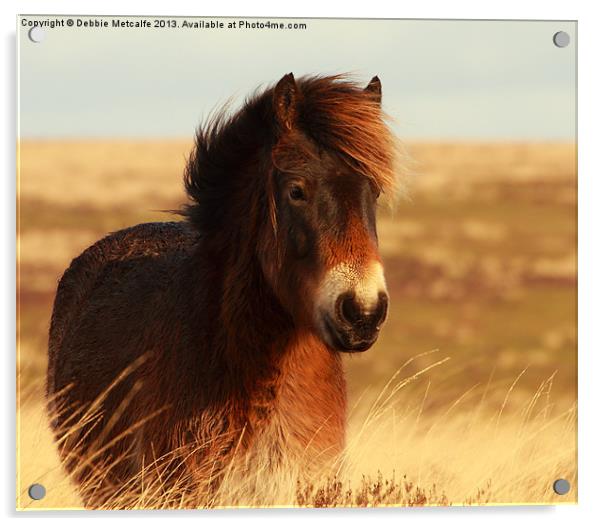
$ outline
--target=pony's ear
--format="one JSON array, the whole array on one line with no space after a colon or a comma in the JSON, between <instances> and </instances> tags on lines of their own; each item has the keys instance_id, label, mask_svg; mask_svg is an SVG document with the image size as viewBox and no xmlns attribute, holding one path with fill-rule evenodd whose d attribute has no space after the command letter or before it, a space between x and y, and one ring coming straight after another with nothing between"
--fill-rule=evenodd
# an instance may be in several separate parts
<instances>
[{"instance_id":1,"label":"pony's ear","mask_svg":"<svg viewBox=\"0 0 602 526\"><path fill-rule=\"evenodd\" d=\"M296 106L298 95L297 86L294 77L292 73L288 73L279 80L274 89L273 98L273 104L276 117L280 125L287 129L292 129L296 113Z\"/></svg>"},{"instance_id":2,"label":"pony's ear","mask_svg":"<svg viewBox=\"0 0 602 526\"><path fill-rule=\"evenodd\" d=\"M381 104L382 96L382 89L380 80L378 76L374 76L364 90L367 93L379 104Z\"/></svg>"}]
</instances>

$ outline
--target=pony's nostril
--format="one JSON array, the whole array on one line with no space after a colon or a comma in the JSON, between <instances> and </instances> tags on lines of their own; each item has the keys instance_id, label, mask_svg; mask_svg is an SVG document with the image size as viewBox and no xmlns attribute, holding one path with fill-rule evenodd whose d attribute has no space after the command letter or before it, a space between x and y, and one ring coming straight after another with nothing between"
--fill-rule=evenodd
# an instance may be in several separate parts
<instances>
[{"instance_id":1,"label":"pony's nostril","mask_svg":"<svg viewBox=\"0 0 602 526\"><path fill-rule=\"evenodd\" d=\"M369 311L365 311L353 293L348 292L339 296L336 305L336 311L339 319L358 330L377 330L386 318L388 303L388 298L387 294L383 292L379 293L376 305Z\"/></svg>"},{"instance_id":2,"label":"pony's nostril","mask_svg":"<svg viewBox=\"0 0 602 526\"><path fill-rule=\"evenodd\" d=\"M340 316L343 320L353 324L359 321L362 316L360 307L356 301L353 293L347 293L340 295L337 301L338 305L338 311Z\"/></svg>"},{"instance_id":3,"label":"pony's nostril","mask_svg":"<svg viewBox=\"0 0 602 526\"><path fill-rule=\"evenodd\" d=\"M388 295L384 292L379 293L379 298L376 311L375 313L375 317L377 321L376 323L377 327L381 325L384 321L386 317L388 308Z\"/></svg>"}]
</instances>

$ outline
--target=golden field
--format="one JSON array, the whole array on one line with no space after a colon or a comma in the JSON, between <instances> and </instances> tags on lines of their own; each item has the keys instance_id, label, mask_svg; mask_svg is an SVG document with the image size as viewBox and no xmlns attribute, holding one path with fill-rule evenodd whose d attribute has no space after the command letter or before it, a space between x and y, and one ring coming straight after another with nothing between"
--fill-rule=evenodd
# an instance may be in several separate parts
<instances>
[{"instance_id":1,"label":"golden field","mask_svg":"<svg viewBox=\"0 0 602 526\"><path fill-rule=\"evenodd\" d=\"M235 493L222 495L210 505L223 506L234 502L248 505L323 506L489 504L577 502L576 418L577 314L576 280L577 208L576 150L573 144L409 144L408 196L391 209L383 207L379 215L379 238L391 300L390 316L375 347L366 353L346 358L351 413L344 467L337 475L300 488L292 476L282 479L268 499ZM161 210L175 209L185 202L181 176L190 142L31 142L19 146L18 329L17 507L25 509L82 507L77 494L60 465L47 423L43 398L48 324L57 281L73 257L106 233L140 222L175 219ZM132 507L159 507L167 505L159 491L150 491ZM31 501L26 490L34 481L44 484L48 493L43 501ZM573 486L566 496L552 492L552 481L565 477Z\"/></svg>"}]
</instances>

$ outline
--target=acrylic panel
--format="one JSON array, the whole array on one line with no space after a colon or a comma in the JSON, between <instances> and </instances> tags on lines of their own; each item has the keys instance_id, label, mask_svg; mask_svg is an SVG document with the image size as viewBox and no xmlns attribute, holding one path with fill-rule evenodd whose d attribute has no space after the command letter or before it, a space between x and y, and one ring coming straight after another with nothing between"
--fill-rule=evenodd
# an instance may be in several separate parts
<instances>
[{"instance_id":1,"label":"acrylic panel","mask_svg":"<svg viewBox=\"0 0 602 526\"><path fill-rule=\"evenodd\" d=\"M251 507L326 507L562 504L577 502L577 215L576 100L577 23L573 21L274 19L23 15L18 17L17 505L19 509L127 509Z\"/></svg>"}]
</instances>

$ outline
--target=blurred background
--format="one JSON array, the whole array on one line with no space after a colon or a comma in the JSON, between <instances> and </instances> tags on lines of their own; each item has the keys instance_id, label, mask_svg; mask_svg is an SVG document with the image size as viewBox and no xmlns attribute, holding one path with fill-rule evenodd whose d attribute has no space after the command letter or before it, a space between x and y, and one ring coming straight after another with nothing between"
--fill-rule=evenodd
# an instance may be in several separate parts
<instances>
[{"instance_id":1,"label":"blurred background","mask_svg":"<svg viewBox=\"0 0 602 526\"><path fill-rule=\"evenodd\" d=\"M521 406L545 383L559 410L576 402L577 346L576 308L577 187L575 122L576 24L571 22L317 20L273 21L306 23L305 30L47 28L43 42L31 42L26 25L20 26L19 47L19 372L21 409L41 421L49 320L58 278L74 257L105 234L141 222L174 219L160 210L177 208L185 202L181 177L196 125L231 97L233 109L254 89L278 80L284 74L353 72L363 84L378 73L383 85L383 105L407 151L407 198L379 212L379 239L391 298L389 319L376 346L367 353L346 357L351 407L362 407L362 401L377 393L407 360L404 375L421 374L423 379L407 387L406 403L421 401L420 414L437 413L479 386L479 398L494 408ZM562 29L573 39L567 48L555 47L551 36ZM448 357L446 361L422 376L422 370Z\"/></svg>"}]
</instances>

